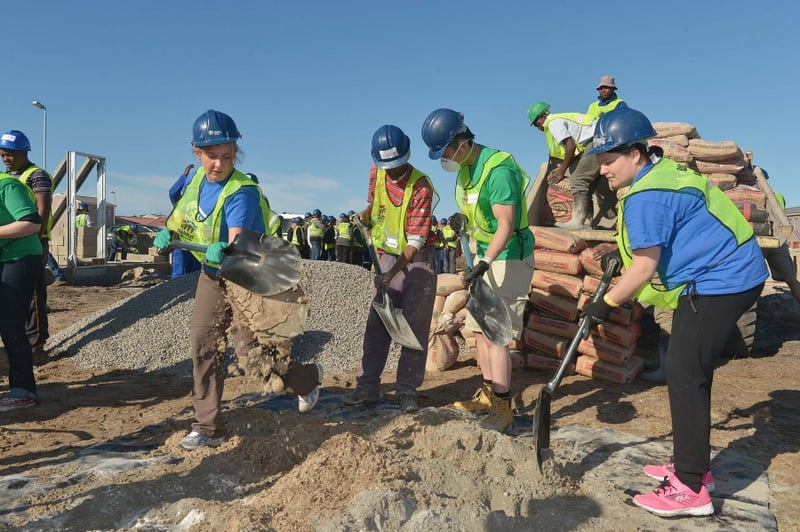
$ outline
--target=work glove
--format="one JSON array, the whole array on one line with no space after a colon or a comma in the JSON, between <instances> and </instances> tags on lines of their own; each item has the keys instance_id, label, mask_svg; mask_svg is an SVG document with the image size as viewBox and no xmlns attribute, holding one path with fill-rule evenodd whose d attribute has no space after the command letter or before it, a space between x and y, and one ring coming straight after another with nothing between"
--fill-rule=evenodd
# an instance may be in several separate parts
<instances>
[{"instance_id":1,"label":"work glove","mask_svg":"<svg viewBox=\"0 0 800 532\"><path fill-rule=\"evenodd\" d=\"M580 316L581 318L585 317L589 317L589 322L583 333L583 340L588 339L591 330L596 325L605 322L608 318L612 307L605 302L603 298L602 298L597 301L592 302L585 306Z\"/></svg>"},{"instance_id":2,"label":"work glove","mask_svg":"<svg viewBox=\"0 0 800 532\"><path fill-rule=\"evenodd\" d=\"M611 274L614 276L618 274L621 268L622 262L621 256L618 248L617 250L611 251L603 255L601 259L601 266L604 272L605 272L609 264L612 259L616 260L616 264L614 272Z\"/></svg>"},{"instance_id":3,"label":"work glove","mask_svg":"<svg viewBox=\"0 0 800 532\"><path fill-rule=\"evenodd\" d=\"M172 239L172 232L167 229L163 229L159 231L153 241L153 244L159 254L163 253L170 247Z\"/></svg>"},{"instance_id":4,"label":"work glove","mask_svg":"<svg viewBox=\"0 0 800 532\"><path fill-rule=\"evenodd\" d=\"M226 242L216 242L208 246L205 255L206 262L209 263L220 264L223 259L225 249L230 245Z\"/></svg>"},{"instance_id":5,"label":"work glove","mask_svg":"<svg viewBox=\"0 0 800 532\"><path fill-rule=\"evenodd\" d=\"M467 285L470 285L475 282L478 278L483 276L490 266L490 262L483 259L481 259L474 267L465 274L464 279Z\"/></svg>"}]
</instances>

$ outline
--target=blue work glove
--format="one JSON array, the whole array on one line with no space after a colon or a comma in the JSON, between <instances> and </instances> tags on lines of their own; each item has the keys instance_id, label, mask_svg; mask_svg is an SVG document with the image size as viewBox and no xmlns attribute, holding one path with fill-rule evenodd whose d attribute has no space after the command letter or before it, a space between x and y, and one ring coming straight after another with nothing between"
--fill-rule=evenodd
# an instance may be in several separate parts
<instances>
[{"instance_id":1,"label":"blue work glove","mask_svg":"<svg viewBox=\"0 0 800 532\"><path fill-rule=\"evenodd\" d=\"M588 327L584 330L583 337L584 339L588 339L590 331L596 325L605 322L608 318L613 307L607 304L603 298L602 298L597 301L592 302L585 306L580 315L581 318L585 317L589 317Z\"/></svg>"},{"instance_id":2,"label":"blue work glove","mask_svg":"<svg viewBox=\"0 0 800 532\"><path fill-rule=\"evenodd\" d=\"M485 272L489 269L490 265L489 261L481 259L474 267L465 274L464 279L467 285L470 285L478 279L478 278L483 276Z\"/></svg>"},{"instance_id":3,"label":"blue work glove","mask_svg":"<svg viewBox=\"0 0 800 532\"><path fill-rule=\"evenodd\" d=\"M216 242L208 246L205 255L206 262L210 263L219 264L222 262L224 255L224 250L230 245L226 242Z\"/></svg>"},{"instance_id":4,"label":"blue work glove","mask_svg":"<svg viewBox=\"0 0 800 532\"><path fill-rule=\"evenodd\" d=\"M164 230L159 231L153 241L153 245L158 251L160 253L165 250L171 245L172 237L172 232L167 229L162 229Z\"/></svg>"}]
</instances>

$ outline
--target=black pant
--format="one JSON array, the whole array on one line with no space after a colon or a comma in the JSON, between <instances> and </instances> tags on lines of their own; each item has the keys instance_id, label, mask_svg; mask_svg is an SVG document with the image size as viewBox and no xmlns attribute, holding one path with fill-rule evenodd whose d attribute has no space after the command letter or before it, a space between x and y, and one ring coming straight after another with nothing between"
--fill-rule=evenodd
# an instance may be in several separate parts
<instances>
[{"instance_id":1,"label":"black pant","mask_svg":"<svg viewBox=\"0 0 800 532\"><path fill-rule=\"evenodd\" d=\"M665 369L672 422L674 457L676 474L683 483L696 491L700 490L702 475L710 468L710 404L714 370L722 355L729 337L735 329L737 320L756 302L763 288L763 283L754 288L737 294L695 297L693 301L689 296L681 297L673 318L672 330L665 362Z\"/></svg>"},{"instance_id":2,"label":"black pant","mask_svg":"<svg viewBox=\"0 0 800 532\"><path fill-rule=\"evenodd\" d=\"M9 262L0 262L0 322L0 335L8 355L9 363L9 383L11 389L20 388L36 394L36 385L33 371L32 348L26 333L25 324L29 306L33 295L34 287L43 268L42 256L36 255Z\"/></svg>"},{"instance_id":3,"label":"black pant","mask_svg":"<svg viewBox=\"0 0 800 532\"><path fill-rule=\"evenodd\" d=\"M34 290L30 301L25 323L26 334L32 346L39 345L44 346L49 336L49 323L47 311L47 285L45 271L47 260L49 256L49 241L45 239L41 239L41 243L43 248L43 253L41 263L36 269L37 275L34 285Z\"/></svg>"}]
</instances>

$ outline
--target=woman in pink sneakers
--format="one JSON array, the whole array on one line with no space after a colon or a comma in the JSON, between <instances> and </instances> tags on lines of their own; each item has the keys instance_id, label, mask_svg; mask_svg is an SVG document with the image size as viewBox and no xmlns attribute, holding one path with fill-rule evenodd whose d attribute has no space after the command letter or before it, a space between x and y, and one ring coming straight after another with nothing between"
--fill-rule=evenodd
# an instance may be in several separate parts
<instances>
[{"instance_id":1,"label":"woman in pink sneakers","mask_svg":"<svg viewBox=\"0 0 800 532\"><path fill-rule=\"evenodd\" d=\"M616 109L605 114L598 120L590 153L597 154L602 175L606 177L612 190L631 187L619 200L617 244L626 272L602 300L588 305L584 312L596 323L604 322L612 308L632 298L663 308L674 309L672 332L665 361L665 369L672 422L674 463L646 466L644 473L662 481L654 491L634 497L634 503L660 516L711 515L714 511L709 492L714 486L710 469L710 401L714 370L738 319L759 297L768 273L751 227L730 200L704 177L648 148L647 139L655 135L654 127L643 114L633 109Z\"/></svg>"}]
</instances>

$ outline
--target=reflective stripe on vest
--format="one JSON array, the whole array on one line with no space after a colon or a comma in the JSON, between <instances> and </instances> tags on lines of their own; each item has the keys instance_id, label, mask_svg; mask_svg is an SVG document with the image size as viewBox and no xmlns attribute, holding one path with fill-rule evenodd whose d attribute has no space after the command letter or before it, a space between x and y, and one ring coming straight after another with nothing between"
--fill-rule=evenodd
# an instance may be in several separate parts
<instances>
[{"instance_id":1,"label":"reflective stripe on vest","mask_svg":"<svg viewBox=\"0 0 800 532\"><path fill-rule=\"evenodd\" d=\"M376 169L376 177L373 204L370 216L371 222L371 235L373 243L376 249L380 249L399 256L407 245L405 230L405 223L408 205L411 199L414 185L417 181L427 176L414 167L405 186L403 200L400 206L394 206L386 191L386 171L382 169Z\"/></svg>"},{"instance_id":2,"label":"reflective stripe on vest","mask_svg":"<svg viewBox=\"0 0 800 532\"><path fill-rule=\"evenodd\" d=\"M543 125L546 143L551 156L563 160L565 159L566 151L564 145L557 142L551 133L549 127L550 123L556 119L562 119L577 123L583 126L591 124L593 121L592 117L579 113L559 113L548 115ZM578 144L577 139L573 139L576 144L576 154L583 152L586 148L586 145Z\"/></svg>"},{"instance_id":3,"label":"reflective stripe on vest","mask_svg":"<svg viewBox=\"0 0 800 532\"><path fill-rule=\"evenodd\" d=\"M51 174L35 165L31 164L19 177L19 180L24 184L32 191L32 189L28 182L31 175L37 170L41 170L50 177L51 183L50 193L52 198L54 187L54 183ZM51 231L53 224L52 209L50 215L47 221L46 234L48 240L52 239ZM34 196L34 204L36 204L35 193ZM37 210L38 212L38 205Z\"/></svg>"},{"instance_id":4,"label":"reflective stripe on vest","mask_svg":"<svg viewBox=\"0 0 800 532\"><path fill-rule=\"evenodd\" d=\"M525 192L530 181L529 174L516 163L511 153L499 151L489 157L484 164L480 177L477 183L464 188L462 183L470 183L469 167L462 167L458 174L455 190L455 199L461 210L468 218L467 233L472 236L475 240L488 243L495 233L490 231L488 221L478 206L478 200L485 182L492 170L510 158L516 168L521 188L521 194L515 210L517 220L515 229L519 230L527 227L527 212L525 204Z\"/></svg>"},{"instance_id":5,"label":"reflective stripe on vest","mask_svg":"<svg viewBox=\"0 0 800 532\"><path fill-rule=\"evenodd\" d=\"M204 169L200 167L195 173L167 219L166 227L175 233L179 240L187 242L208 245L220 241L227 241L227 235L223 240L220 236L223 208L227 199L244 187L250 186L257 187L257 184L244 174L235 169L226 182L218 197L213 210L203 221L198 220L200 188L205 179ZM270 228L270 209L263 194L260 192L260 205L265 228ZM205 259L205 252L190 252L202 263ZM213 267L218 267L213 263L207 263Z\"/></svg>"},{"instance_id":6,"label":"reflective stripe on vest","mask_svg":"<svg viewBox=\"0 0 800 532\"><path fill-rule=\"evenodd\" d=\"M598 118L603 114L612 110L616 108L623 100L617 97L601 107L599 99L591 103L585 115L594 119Z\"/></svg>"},{"instance_id":7,"label":"reflective stripe on vest","mask_svg":"<svg viewBox=\"0 0 800 532\"><path fill-rule=\"evenodd\" d=\"M343 239L350 240L352 239L351 232L351 223L346 221L341 222L337 225L338 237Z\"/></svg>"},{"instance_id":8,"label":"reflective stripe on vest","mask_svg":"<svg viewBox=\"0 0 800 532\"><path fill-rule=\"evenodd\" d=\"M742 214L724 193L715 185L706 178L682 165L669 159L662 159L643 175L619 201L618 218L618 232L616 236L624 266L630 268L632 261L632 255L627 228L624 223L624 206L626 199L637 193L650 190L673 191L689 188L694 188L704 194L706 210L729 230L736 241L738 247L753 238L753 230ZM635 295L638 300L662 308L677 309L678 300L692 279L669 281L670 285L680 284L671 289L664 288L663 280L654 280L642 287ZM705 270L709 270L727 258L727 256Z\"/></svg>"}]
</instances>

